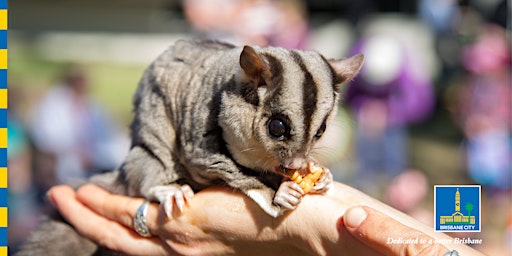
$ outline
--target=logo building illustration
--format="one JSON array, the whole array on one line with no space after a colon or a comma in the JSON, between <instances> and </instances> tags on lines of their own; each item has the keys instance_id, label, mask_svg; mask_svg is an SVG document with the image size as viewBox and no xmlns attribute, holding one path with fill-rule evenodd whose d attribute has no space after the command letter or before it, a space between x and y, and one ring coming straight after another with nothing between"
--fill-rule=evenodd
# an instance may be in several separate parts
<instances>
[{"instance_id":1,"label":"logo building illustration","mask_svg":"<svg viewBox=\"0 0 512 256\"><path fill-rule=\"evenodd\" d=\"M480 215L481 187L477 185L457 185L443 186L439 185L435 187L434 192L435 230L445 232L480 232Z\"/></svg>"}]
</instances>

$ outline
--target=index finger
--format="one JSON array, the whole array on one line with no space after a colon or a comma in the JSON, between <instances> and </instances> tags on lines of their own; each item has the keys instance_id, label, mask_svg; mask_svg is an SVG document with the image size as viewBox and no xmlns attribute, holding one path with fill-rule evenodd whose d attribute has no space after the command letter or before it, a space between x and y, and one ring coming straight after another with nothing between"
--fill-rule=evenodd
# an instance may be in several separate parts
<instances>
[{"instance_id":1,"label":"index finger","mask_svg":"<svg viewBox=\"0 0 512 256\"><path fill-rule=\"evenodd\" d=\"M48 197L52 203L69 223L73 225L80 234L93 240L99 244L109 249L132 254L166 255L165 247L157 237L147 238L139 237L134 231L128 229L127 227L107 218L103 217L80 202L77 197L77 193L71 187L64 185L52 187L48 193ZM98 195L96 193L91 195Z\"/></svg>"},{"instance_id":2,"label":"index finger","mask_svg":"<svg viewBox=\"0 0 512 256\"><path fill-rule=\"evenodd\" d=\"M418 230L409 227L371 208L364 206L359 207L354 207L348 210L343 217L345 226L352 235L368 246L374 249L384 255L442 255L450 250L446 247L432 242L433 238ZM404 243L389 243L390 239L402 241ZM418 241L426 241L424 244Z\"/></svg>"},{"instance_id":3,"label":"index finger","mask_svg":"<svg viewBox=\"0 0 512 256\"><path fill-rule=\"evenodd\" d=\"M87 184L77 189L77 198L85 205L99 214L109 219L117 222L133 230L133 220L138 209L146 200L142 198L136 198L113 194L93 184ZM156 220L158 213L158 205L153 203L148 206L146 218L149 220ZM151 221L147 221L146 223L151 234L156 235L158 232L157 223Z\"/></svg>"}]
</instances>

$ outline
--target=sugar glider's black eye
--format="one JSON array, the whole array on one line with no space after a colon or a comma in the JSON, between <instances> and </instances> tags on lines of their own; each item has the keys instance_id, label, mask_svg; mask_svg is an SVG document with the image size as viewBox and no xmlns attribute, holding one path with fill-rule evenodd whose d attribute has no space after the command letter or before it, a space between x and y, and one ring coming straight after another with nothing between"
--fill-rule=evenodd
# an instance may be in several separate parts
<instances>
[{"instance_id":1,"label":"sugar glider's black eye","mask_svg":"<svg viewBox=\"0 0 512 256\"><path fill-rule=\"evenodd\" d=\"M270 135L276 139L284 139L284 137L286 134L288 129L286 125L282 120L278 119L271 119L268 123L268 130Z\"/></svg>"},{"instance_id":2,"label":"sugar glider's black eye","mask_svg":"<svg viewBox=\"0 0 512 256\"><path fill-rule=\"evenodd\" d=\"M320 127L315 135L315 138L318 139L323 135L326 129L326 121L324 121Z\"/></svg>"}]
</instances>

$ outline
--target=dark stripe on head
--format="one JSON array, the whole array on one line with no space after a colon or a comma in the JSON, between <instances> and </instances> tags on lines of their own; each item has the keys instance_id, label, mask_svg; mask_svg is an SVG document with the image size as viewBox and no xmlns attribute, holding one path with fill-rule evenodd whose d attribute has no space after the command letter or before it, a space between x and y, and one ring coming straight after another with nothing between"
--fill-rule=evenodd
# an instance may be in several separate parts
<instances>
[{"instance_id":1,"label":"dark stripe on head","mask_svg":"<svg viewBox=\"0 0 512 256\"><path fill-rule=\"evenodd\" d=\"M274 91L274 95L281 93L277 90L282 90L282 86L284 69L281 61L274 56L268 53L263 53L261 54L270 70L271 76L269 84L264 84L270 88L274 88L278 87L279 89ZM258 86L260 86L263 84L257 85L249 83L241 86L241 95L245 101L255 106L259 106L259 99L257 90ZM272 99L273 97L269 97Z\"/></svg>"},{"instance_id":2,"label":"dark stripe on head","mask_svg":"<svg viewBox=\"0 0 512 256\"><path fill-rule=\"evenodd\" d=\"M275 113L278 111L278 107L282 105L279 101L281 95L282 97L284 88L283 84L284 76L283 78L284 72L284 68L282 62L283 61L270 53L266 52L261 54L269 69L271 74L271 77L268 86L269 91L269 95L264 103L265 107L270 108L270 113Z\"/></svg>"},{"instance_id":3,"label":"dark stripe on head","mask_svg":"<svg viewBox=\"0 0 512 256\"><path fill-rule=\"evenodd\" d=\"M269 85L273 87L282 85L283 77L283 67L281 63L276 57L271 55L268 53L263 53L262 55L263 57L266 61L270 70L271 76L272 74L271 81L271 85Z\"/></svg>"},{"instance_id":4,"label":"dark stripe on head","mask_svg":"<svg viewBox=\"0 0 512 256\"><path fill-rule=\"evenodd\" d=\"M244 101L256 107L259 105L259 99L257 91L257 88L253 83L249 82L243 82L238 87L237 84L237 80L233 74L226 82L227 88L227 93L234 94L244 99Z\"/></svg>"},{"instance_id":5,"label":"dark stripe on head","mask_svg":"<svg viewBox=\"0 0 512 256\"><path fill-rule=\"evenodd\" d=\"M313 115L316 109L318 89L314 82L313 77L310 72L306 66L302 57L298 52L292 50L290 52L293 59L297 63L304 74L304 78L302 86L303 88L303 103L304 123L305 135L304 142L309 141L311 136L310 131Z\"/></svg>"},{"instance_id":6,"label":"dark stripe on head","mask_svg":"<svg viewBox=\"0 0 512 256\"><path fill-rule=\"evenodd\" d=\"M249 83L241 86L241 93L243 98L246 102L255 106L256 108L259 104L259 99L257 91L257 87L250 83Z\"/></svg>"}]
</instances>

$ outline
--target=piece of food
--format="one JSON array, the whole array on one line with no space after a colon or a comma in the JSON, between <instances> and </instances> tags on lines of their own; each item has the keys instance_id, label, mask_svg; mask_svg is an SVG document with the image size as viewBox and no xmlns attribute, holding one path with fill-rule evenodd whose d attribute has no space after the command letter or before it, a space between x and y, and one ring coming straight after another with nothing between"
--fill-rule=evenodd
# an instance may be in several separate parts
<instances>
[{"instance_id":1,"label":"piece of food","mask_svg":"<svg viewBox=\"0 0 512 256\"><path fill-rule=\"evenodd\" d=\"M301 174L301 170L295 169L289 169L285 172L290 178L293 181L298 184L302 188L305 193L308 193L314 187L315 183L319 180L322 175L324 171L324 167L322 167L313 162L308 162L307 169L305 172L307 174Z\"/></svg>"}]
</instances>

